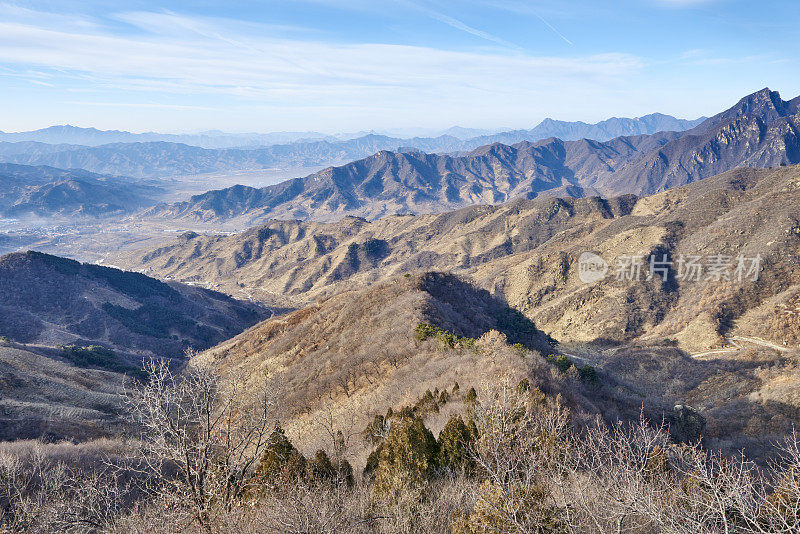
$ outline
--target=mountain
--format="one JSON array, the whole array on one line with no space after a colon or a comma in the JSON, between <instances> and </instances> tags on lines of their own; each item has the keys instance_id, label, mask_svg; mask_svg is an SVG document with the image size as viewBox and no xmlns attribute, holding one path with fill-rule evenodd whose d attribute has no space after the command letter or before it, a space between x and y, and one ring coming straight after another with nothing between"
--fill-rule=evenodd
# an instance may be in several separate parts
<instances>
[{"instance_id":1,"label":"mountain","mask_svg":"<svg viewBox=\"0 0 800 534\"><path fill-rule=\"evenodd\" d=\"M797 356L800 351L800 268L796 251L800 250L800 165L773 169L739 169L649 196L519 199L500 205L473 206L437 215L389 216L373 221L348 217L331 224L277 220L236 235L221 236L189 234L171 244L114 260L150 275L214 285L227 292L245 292L267 302L302 308L284 320L270 321L211 351L216 361L229 362L258 374L261 365L285 370L292 402L312 409L291 428L301 443L319 410L313 392L335 392L328 408L338 414L361 413L374 405L372 413L416 402L417 388L399 402L397 394L420 382L427 388L446 388L450 372L494 372L488 363L459 359L431 368L411 357L396 379L383 379L377 370L394 368L372 363L381 354L414 354L401 348L420 316L405 310L428 310L395 288L429 270L448 271L503 300L560 343L558 349L575 363L593 365L601 375L601 388L591 390L588 410L633 419L641 408L658 422L678 404L699 409L707 423L704 435L714 446L731 453L745 447L753 457L765 458L772 443L789 433L799 414ZM587 284L581 278L582 256L589 251L607 263L607 275ZM449 300L457 313L474 316L469 299L455 296ZM346 360L356 367L336 389L334 374ZM650 257L667 264L666 281L658 270L648 279ZM625 279L626 260L640 257L639 275ZM688 277L686 264L693 261L701 266L698 277ZM358 392L352 408L341 384ZM371 289L392 288L387 297L376 298ZM385 404L368 395L373 388L389 399ZM531 370L532 384L549 375ZM454 329L468 320L460 319L440 326ZM511 367L505 370L514 377L525 369Z\"/></svg>"},{"instance_id":2,"label":"mountain","mask_svg":"<svg viewBox=\"0 0 800 534\"><path fill-rule=\"evenodd\" d=\"M56 125L38 130L22 132L0 132L0 143L37 143L55 145L79 145L94 147L108 144L161 142L186 144L209 149L248 147L261 147L273 145L323 140L333 141L337 139L346 140L373 135L396 137L405 133L418 138L411 132L396 131L388 132L361 132L354 134L329 135L318 132L229 133L214 130L191 134L134 133L116 130L103 130L65 125ZM691 120L680 119L667 115L656 113L638 118L612 118L593 124L546 119L533 129L508 131L500 129L480 129L455 126L439 132L435 137L452 137L465 141L493 135L523 135L518 141L529 140L533 141L549 137L559 137L565 140L588 138L602 141L625 135L651 134L661 131L679 131L690 129L706 118ZM482 144L488 144L480 141L472 141Z\"/></svg>"},{"instance_id":3,"label":"mountain","mask_svg":"<svg viewBox=\"0 0 800 534\"><path fill-rule=\"evenodd\" d=\"M267 310L251 303L237 301L219 293L176 283L167 284L142 275L33 252L11 254L0 257L0 440L31 439L80 441L131 433L131 422L125 418L122 400L131 378L142 378L142 358L175 358L182 362L186 348L205 349L230 338L267 316Z\"/></svg>"},{"instance_id":4,"label":"mountain","mask_svg":"<svg viewBox=\"0 0 800 534\"><path fill-rule=\"evenodd\" d=\"M440 212L474 204L494 204L517 198L531 198L542 194L580 197L595 194L610 196L629 193L647 195L685 184L742 166L767 167L800 162L800 118L795 101L783 102L776 93L765 89L745 98L739 104L686 132L671 132L616 138L606 142L588 140L568 141L552 138L534 143L524 142L509 146L497 143L478 148L464 155L429 154L414 150L395 152L382 151L368 158L261 189L239 186L192 197L188 201L149 210L152 216L201 220L235 219L250 225L271 218L329 221L350 215L373 219L392 214Z\"/></svg>"},{"instance_id":5,"label":"mountain","mask_svg":"<svg viewBox=\"0 0 800 534\"><path fill-rule=\"evenodd\" d=\"M439 155L410 150L401 152L382 151L370 157L339 167L332 167L311 175L259 189L237 186L193 196L187 201L169 205L160 205L148 211L149 216L198 220L216 220L235 219L245 224L254 224L271 218L331 221L347 215L376 219L385 215L440 212L469 205L501 203L517 197L532 198L543 192L581 196L595 190L585 190L583 185L599 174L620 166L677 137L678 133L665 133L652 136L621 138L605 143L586 141L566 142L556 139L510 146L499 144L482 147L462 156Z\"/></svg>"},{"instance_id":6,"label":"mountain","mask_svg":"<svg viewBox=\"0 0 800 534\"><path fill-rule=\"evenodd\" d=\"M372 447L363 437L376 416L412 410L436 434L453 414L463 414L468 408L466 392L475 387L480 402L489 385L507 382L516 385L523 379L549 396L556 397L571 410L572 423L583 424L600 418L612 423L637 420L641 417L668 425L675 441L698 440L698 430L686 424L674 407L688 402L702 413L704 439L716 449L735 454L745 447L752 458L766 458L774 441L791 433L800 405L792 390L800 383L794 358L765 350L730 359L695 360L673 346L616 346L612 352L587 351L569 361L571 347L554 349L534 324L500 298L481 290L458 276L425 271L392 277L374 284L359 284L281 317L270 319L195 357L196 363L213 363L221 373L247 377L243 389L262 387L266 379L277 385L277 416L295 445L307 456L328 445L338 425L346 441L348 458L360 472ZM584 366L588 357L596 371Z\"/></svg>"},{"instance_id":7,"label":"mountain","mask_svg":"<svg viewBox=\"0 0 800 534\"><path fill-rule=\"evenodd\" d=\"M331 224L294 221L275 221L229 237L189 235L161 248L129 254L114 261L154 276L218 285L229 293L242 289L265 301L278 297L300 305L349 288L424 268L464 273L484 288L501 294L546 332L563 341L588 342L601 339L622 341L651 336L674 339L688 350L699 350L724 343L723 337L732 329L781 343L796 343L794 335L775 338L762 314L774 318L800 289L796 256L785 252L799 249L800 224L795 213L800 205L800 168L796 166L769 170L740 169L647 197L520 199L496 206L474 206L438 215L392 216L373 221L350 217ZM585 251L594 251L608 260L612 274L618 258L632 254L683 256L761 257L763 270L758 282L720 283L704 280L694 283L619 282L611 277L598 285L585 285L577 278L578 258ZM766 307L753 316L744 313Z\"/></svg>"},{"instance_id":8,"label":"mountain","mask_svg":"<svg viewBox=\"0 0 800 534\"><path fill-rule=\"evenodd\" d=\"M502 301L450 274L425 272L342 293L278 318L267 320L196 357L200 361L213 361L221 373L233 372L247 378L249 386L260 387L266 378L280 385L279 418L289 434L302 436L295 444L311 454L324 445L329 436L319 428L328 417L347 422L349 453L354 455L355 464L362 468L371 446L357 436L376 415L414 405L429 392L451 391L456 382L464 390L454 393L450 402L427 418L428 424L440 430L453 410L464 410L464 396L470 388L509 379L514 384L534 373L533 384L590 409L593 405L580 394L580 384L569 387L550 372L551 367L543 357L555 351L535 326Z\"/></svg>"},{"instance_id":9,"label":"mountain","mask_svg":"<svg viewBox=\"0 0 800 534\"><path fill-rule=\"evenodd\" d=\"M604 192L631 192L639 194L647 194L682 185L738 167L769 167L800 162L800 109L797 98L788 102L781 100L778 93L766 88L740 100L734 107L708 119L693 129L640 159L629 163L612 174L598 179Z\"/></svg>"},{"instance_id":10,"label":"mountain","mask_svg":"<svg viewBox=\"0 0 800 534\"><path fill-rule=\"evenodd\" d=\"M95 217L116 214L128 213L154 204L163 191L160 187L123 178L99 175L84 170L66 170L43 166L29 166L0 163L0 211L4 216L19 218L30 216L86 216Z\"/></svg>"},{"instance_id":11,"label":"mountain","mask_svg":"<svg viewBox=\"0 0 800 534\"><path fill-rule=\"evenodd\" d=\"M36 149L35 153L4 154L1 158L9 162L30 165L47 165L63 168L77 168L105 174L117 174L141 178L162 177L224 171L262 169L278 167L317 166L324 164L340 164L372 154L380 150L395 149L406 141L375 135L343 141L315 141L273 146L255 149L206 149L185 144L168 142L120 143L91 147L83 147L55 152ZM454 138L439 141L452 141L456 148L461 142ZM431 148L430 143L419 142L426 149Z\"/></svg>"},{"instance_id":12,"label":"mountain","mask_svg":"<svg viewBox=\"0 0 800 534\"><path fill-rule=\"evenodd\" d=\"M175 283L169 284L138 274L34 252L10 254L0 257L0 335L14 342L38 345L100 345L115 352L104 357L108 363L125 367L136 366L136 361L146 356L180 358L187 347L203 349L233 336L264 317L267 310L252 304L238 301L216 292ZM91 355L79 354L80 358L91 359Z\"/></svg>"},{"instance_id":13,"label":"mountain","mask_svg":"<svg viewBox=\"0 0 800 534\"><path fill-rule=\"evenodd\" d=\"M27 142L0 142L0 157L4 159L11 156L16 156L21 154L25 154L32 158L55 153L64 152L86 148L84 145L62 144L52 144L29 141Z\"/></svg>"},{"instance_id":14,"label":"mountain","mask_svg":"<svg viewBox=\"0 0 800 534\"><path fill-rule=\"evenodd\" d=\"M229 144L210 142L204 138L177 135L135 134L68 127L53 127L49 129L21 134L0 134L0 158L8 162L31 165L47 165L64 168L80 168L99 173L149 178L222 171L247 170L282 167L338 165L369 156L379 151L392 151L402 147L433 153L468 151L484 145L500 142L538 141L548 137L567 139L589 138L604 141L622 135L650 134L668 130L680 131L692 127L698 121L688 121L658 114L635 119L610 119L594 125L547 120L534 129L487 134L483 131L455 127L435 137L400 138L373 133L340 139L331 136L311 135L296 138L276 137L269 143L266 138L259 141L270 146L259 146L256 141L246 143L242 140ZM62 145L44 145L41 140ZM481 134L470 139L471 134Z\"/></svg>"},{"instance_id":15,"label":"mountain","mask_svg":"<svg viewBox=\"0 0 800 534\"><path fill-rule=\"evenodd\" d=\"M589 124L580 121L576 122L561 121L548 118L532 129L526 130L516 130L474 137L471 141L482 145L496 143L513 144L525 141L534 141L552 137L567 141L586 139L598 141L606 141L619 137L654 134L659 132L674 131L679 132L688 130L702 123L707 118L703 117L693 120L679 119L671 116L657 113L635 118L612 118L593 124Z\"/></svg>"},{"instance_id":16,"label":"mountain","mask_svg":"<svg viewBox=\"0 0 800 534\"><path fill-rule=\"evenodd\" d=\"M800 110L800 96L788 102L782 100L779 93L765 88L752 94L745 96L733 107L725 111L703 121L694 128L690 133L700 133L705 132L717 125L751 115L758 117L766 123L771 123L779 119L797 114Z\"/></svg>"},{"instance_id":17,"label":"mountain","mask_svg":"<svg viewBox=\"0 0 800 534\"><path fill-rule=\"evenodd\" d=\"M166 142L188 144L205 148L227 148L245 146L263 146L282 143L291 143L305 139L323 139L331 137L317 132L276 132L263 134L253 133L231 134L219 131L209 131L196 134L163 134L152 132L141 133L113 130L101 130L94 128L84 128L68 125L57 125L42 129L24 132L0 132L0 142L16 143L25 142L33 142L57 145L73 145L96 146L119 143Z\"/></svg>"}]
</instances>

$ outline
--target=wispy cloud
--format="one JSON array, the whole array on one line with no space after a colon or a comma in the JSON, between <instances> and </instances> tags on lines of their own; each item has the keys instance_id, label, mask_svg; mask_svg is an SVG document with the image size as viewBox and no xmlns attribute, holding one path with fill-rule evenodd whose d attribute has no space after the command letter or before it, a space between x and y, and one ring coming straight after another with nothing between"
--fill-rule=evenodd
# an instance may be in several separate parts
<instances>
[{"instance_id":1,"label":"wispy cloud","mask_svg":"<svg viewBox=\"0 0 800 534\"><path fill-rule=\"evenodd\" d=\"M582 84L637 71L644 64L638 57L624 54L603 54L575 57L532 56L519 51L513 54L501 51L461 52L414 46L382 44L341 44L288 36L268 25L248 35L230 31L225 21L180 16L173 13L123 13L116 17L142 31L115 34L91 21L75 23L67 31L51 25L5 19L0 25L0 63L21 68L58 69L69 74L83 76L97 86L130 90L186 93L225 94L276 101L307 99L311 102L338 99L348 102L395 93L448 91L455 97L471 90L482 91L525 90L579 79ZM506 47L515 46L439 13L435 17L450 25Z\"/></svg>"},{"instance_id":2,"label":"wispy cloud","mask_svg":"<svg viewBox=\"0 0 800 534\"><path fill-rule=\"evenodd\" d=\"M536 18L562 40L568 44L573 45L574 43L569 39L542 15L542 10L529 1L520 2L516 0L477 0L479 4L489 6L495 9L499 9L523 15L531 15Z\"/></svg>"},{"instance_id":3,"label":"wispy cloud","mask_svg":"<svg viewBox=\"0 0 800 534\"><path fill-rule=\"evenodd\" d=\"M721 1L719 0L654 0L658 3L666 6L673 7L693 7L714 2Z\"/></svg>"},{"instance_id":4,"label":"wispy cloud","mask_svg":"<svg viewBox=\"0 0 800 534\"><path fill-rule=\"evenodd\" d=\"M573 42L571 41L552 25L534 10L533 14L544 24L568 44L573 45Z\"/></svg>"},{"instance_id":5,"label":"wispy cloud","mask_svg":"<svg viewBox=\"0 0 800 534\"><path fill-rule=\"evenodd\" d=\"M398 0L403 4L421 12L432 18L461 31L499 45L518 50L523 48L504 39L468 25L461 21L453 17L430 8L419 3L408 0Z\"/></svg>"}]
</instances>

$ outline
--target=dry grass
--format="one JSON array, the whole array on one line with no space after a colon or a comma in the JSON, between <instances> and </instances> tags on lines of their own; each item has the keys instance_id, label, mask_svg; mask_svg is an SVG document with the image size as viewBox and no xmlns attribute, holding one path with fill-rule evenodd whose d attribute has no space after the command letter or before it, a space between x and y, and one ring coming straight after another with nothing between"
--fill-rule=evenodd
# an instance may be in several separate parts
<instances>
[{"instance_id":1,"label":"dry grass","mask_svg":"<svg viewBox=\"0 0 800 534\"><path fill-rule=\"evenodd\" d=\"M776 325L771 334L793 343L796 319L785 316L779 326L773 316L783 310L775 307L752 319L747 313L800 281L794 255L785 252L797 249L800 226L795 216L800 200L800 188L796 187L798 167L767 170L739 169L644 199L550 199L520 200L497 206L476 206L437 216L389 217L371 223L351 217L332 224L275 221L238 235L223 237L201 236L146 253L137 253L119 260L124 265L145 269L152 274L209 283L235 295L246 295L265 301L293 301L302 305L348 288L357 288L404 273L435 269L463 274L490 291L504 295L508 302L534 320L542 329L561 341L629 340L644 336L676 338L684 349L697 351L720 344L736 318L741 318L739 328L765 330L764 325ZM648 256L652 253L673 255L761 255L764 260L759 282L729 283L712 281L618 282L613 279L616 258L627 254ZM582 284L577 277L577 259L584 251L595 251L611 263L611 277L598 284ZM385 244L374 257L364 251L373 239Z\"/></svg>"},{"instance_id":2,"label":"dry grass","mask_svg":"<svg viewBox=\"0 0 800 534\"><path fill-rule=\"evenodd\" d=\"M517 335L532 348L550 349L540 336L509 327L504 335L498 332L498 320L510 311L503 303L449 275L429 274L413 277L403 277L359 291L344 292L316 305L264 323L198 356L201 360L216 361L221 372L241 371L254 383L269 380L280 384L282 416L285 428L302 452L312 454L318 448L331 448L332 433L340 429L348 439L354 464L362 467L369 450L361 441L361 433L373 416L414 404L429 390L450 390L457 382L465 392L469 387L506 378L518 381L532 373L550 389L557 389L554 369L544 362L539 352L514 349L505 339ZM415 328L421 323L434 323L463 336L482 339L477 350L467 346L445 347L437 337L422 341L415 338ZM463 410L463 402L457 397L442 413L431 419L432 427L442 427L451 410Z\"/></svg>"}]
</instances>

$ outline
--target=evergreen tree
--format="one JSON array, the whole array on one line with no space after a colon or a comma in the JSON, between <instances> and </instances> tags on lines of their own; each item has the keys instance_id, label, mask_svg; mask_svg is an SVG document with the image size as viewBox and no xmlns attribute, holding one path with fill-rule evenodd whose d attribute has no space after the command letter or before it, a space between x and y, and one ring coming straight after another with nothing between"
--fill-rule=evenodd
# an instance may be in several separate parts
<instances>
[{"instance_id":1,"label":"evergreen tree","mask_svg":"<svg viewBox=\"0 0 800 534\"><path fill-rule=\"evenodd\" d=\"M402 490L420 491L433 474L437 452L437 444L433 435L424 425L421 419L405 419L392 427L380 453L380 459L377 467L374 491L381 496L394 501Z\"/></svg>"},{"instance_id":2,"label":"evergreen tree","mask_svg":"<svg viewBox=\"0 0 800 534\"><path fill-rule=\"evenodd\" d=\"M276 426L270 437L270 444L265 450L256 469L255 476L258 482L269 485L303 478L307 470L307 462L305 458L291 443L280 426Z\"/></svg>"},{"instance_id":3,"label":"evergreen tree","mask_svg":"<svg viewBox=\"0 0 800 534\"><path fill-rule=\"evenodd\" d=\"M439 467L448 469L452 471L460 471L462 470L471 471L473 466L469 454L469 448L474 439L473 434L460 416L453 415L443 429L439 436L438 445L437 463Z\"/></svg>"}]
</instances>

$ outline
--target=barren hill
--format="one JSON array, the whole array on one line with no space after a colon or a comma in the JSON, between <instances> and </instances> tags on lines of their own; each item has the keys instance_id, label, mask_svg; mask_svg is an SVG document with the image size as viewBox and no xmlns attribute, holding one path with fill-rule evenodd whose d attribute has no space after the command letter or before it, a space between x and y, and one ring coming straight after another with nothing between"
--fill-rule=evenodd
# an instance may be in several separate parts
<instances>
[{"instance_id":1,"label":"barren hill","mask_svg":"<svg viewBox=\"0 0 800 534\"><path fill-rule=\"evenodd\" d=\"M543 194L579 197L595 194L610 196L628 193L647 195L686 184L743 166L767 167L800 162L800 117L796 100L783 101L777 92L764 89L744 98L730 109L708 119L688 132L669 132L617 138L604 142L589 140L565 141L555 138L511 145L489 144L464 155L427 154L418 151L380 152L364 159L262 189L240 186L205 193L180 203L158 206L148 211L147 216L201 220L231 220L251 224L274 218L331 221L350 215L373 219L393 214L442 212L473 204L495 204L518 198L532 198Z\"/></svg>"},{"instance_id":2,"label":"barren hill","mask_svg":"<svg viewBox=\"0 0 800 534\"><path fill-rule=\"evenodd\" d=\"M264 322L196 357L198 361L213 362L224 375L231 372L244 377L251 388L271 382L277 389L280 418L291 439L306 455L326 446L340 430L351 459L359 470L371 448L362 433L375 416L412 408L437 433L452 414L466 411L465 393L474 386L480 398L486 387L506 381L516 384L523 378L549 395L560 395L577 422L600 416L611 422L637 419L642 413L655 423L666 422L676 440L697 439L699 430L685 423L675 405L689 404L701 411L706 424L702 434L718 448L731 453L745 446L754 458L763 458L772 442L789 433L800 409L800 400L792 392L800 382L798 352L782 354L767 350L745 352L733 358L696 360L674 347L655 346L619 347L610 351L588 350L570 360L556 354L558 350L569 355L572 347L554 347L535 325L501 300L453 275L429 272L393 278L367 287L344 291L294 312ZM586 358L600 371L596 374L585 369Z\"/></svg>"},{"instance_id":3,"label":"barren hill","mask_svg":"<svg viewBox=\"0 0 800 534\"><path fill-rule=\"evenodd\" d=\"M101 345L120 352L117 356L124 361L123 354L143 356L180 357L187 347L206 348L231 337L264 317L267 310L253 304L240 302L220 293L175 283L169 284L138 274L33 252L11 254L0 257L0 335L16 342L50 346L58 344Z\"/></svg>"},{"instance_id":4,"label":"barren hill","mask_svg":"<svg viewBox=\"0 0 800 534\"><path fill-rule=\"evenodd\" d=\"M352 449L363 455L369 452L360 434L375 415L415 405L429 391L436 391L437 404L443 391L450 395L456 382L463 389L430 414L430 425L443 425L453 410L464 410L464 396L470 388L507 379L515 384L529 376L538 385L555 394L560 392L590 411L592 404L581 396L581 386L567 387L564 379L542 356L555 352L536 326L500 300L452 275L430 272L407 277L400 277L366 288L344 292L293 313L264 322L196 357L201 360L216 362L222 373L237 371L255 386L267 381L278 383L282 421L294 440L312 453L329 437L324 424L337 420Z\"/></svg>"},{"instance_id":5,"label":"barren hill","mask_svg":"<svg viewBox=\"0 0 800 534\"><path fill-rule=\"evenodd\" d=\"M799 284L796 252L800 233L795 207L800 203L800 170L797 166L770 170L741 169L649 197L517 200L499 206L476 206L440 215L389 217L373 222L350 217L333 224L274 221L234 236L185 235L175 244L122 258L121 263L152 275L206 283L237 295L245 293L263 301L287 299L295 303L308 302L346 287L356 287L400 274L428 268L465 273L483 287L502 295L559 340L588 341L597 339L626 340L644 336L675 337L685 347L696 350L723 343L722 336L736 328L784 342L763 325L779 322L775 314L788 321L780 306L792 307ZM677 280L678 258L700 255L704 261L721 254L731 263L738 257L761 257L758 281L707 280L704 273L699 281ZM647 266L638 282L616 280L617 261L624 256L641 255L647 261L651 253L671 257L673 271L665 282L657 278L646 280ZM608 277L595 284L583 284L578 278L578 257L585 251L595 251L609 263ZM729 265L729 277L736 265Z\"/></svg>"}]
</instances>

